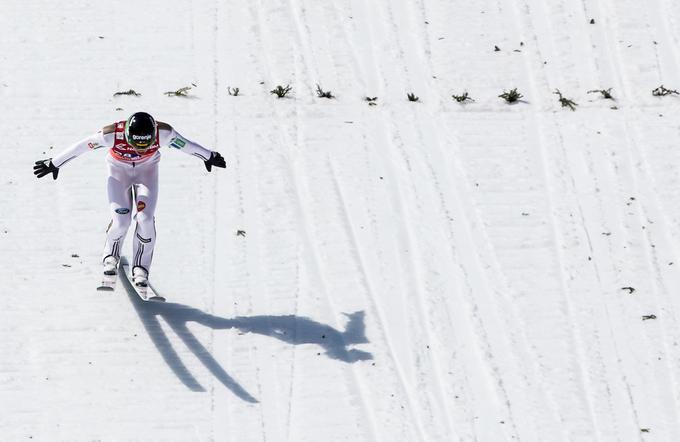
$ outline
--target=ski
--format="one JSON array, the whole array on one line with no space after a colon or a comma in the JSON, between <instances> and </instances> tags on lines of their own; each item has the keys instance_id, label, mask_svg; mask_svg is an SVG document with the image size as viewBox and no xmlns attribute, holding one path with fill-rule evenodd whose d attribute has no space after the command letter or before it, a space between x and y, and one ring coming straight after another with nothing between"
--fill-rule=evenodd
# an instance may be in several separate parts
<instances>
[{"instance_id":1,"label":"ski","mask_svg":"<svg viewBox=\"0 0 680 442\"><path fill-rule=\"evenodd\" d=\"M143 301L164 302L167 300L163 297L158 295L150 284L146 286L138 286L134 284L132 278L129 264L126 259L121 259L120 264L121 269L126 278L129 283L133 288L137 294Z\"/></svg>"},{"instance_id":2,"label":"ski","mask_svg":"<svg viewBox=\"0 0 680 442\"><path fill-rule=\"evenodd\" d=\"M104 274L102 280L100 284L97 288L97 291L114 291L116 286L117 278L117 274L110 275Z\"/></svg>"}]
</instances>

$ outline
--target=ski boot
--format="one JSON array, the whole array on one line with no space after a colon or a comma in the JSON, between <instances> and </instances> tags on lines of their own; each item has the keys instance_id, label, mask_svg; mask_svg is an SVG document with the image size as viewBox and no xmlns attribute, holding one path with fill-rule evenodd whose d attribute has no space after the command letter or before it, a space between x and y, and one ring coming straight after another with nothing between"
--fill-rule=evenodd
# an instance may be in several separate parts
<instances>
[{"instance_id":1,"label":"ski boot","mask_svg":"<svg viewBox=\"0 0 680 442\"><path fill-rule=\"evenodd\" d=\"M103 271L104 275L113 276L117 275L118 259L113 256L109 255L104 259L103 264Z\"/></svg>"},{"instance_id":2,"label":"ski boot","mask_svg":"<svg viewBox=\"0 0 680 442\"><path fill-rule=\"evenodd\" d=\"M134 285L138 287L148 287L148 273L143 267L135 266L132 271L132 277Z\"/></svg>"}]
</instances>

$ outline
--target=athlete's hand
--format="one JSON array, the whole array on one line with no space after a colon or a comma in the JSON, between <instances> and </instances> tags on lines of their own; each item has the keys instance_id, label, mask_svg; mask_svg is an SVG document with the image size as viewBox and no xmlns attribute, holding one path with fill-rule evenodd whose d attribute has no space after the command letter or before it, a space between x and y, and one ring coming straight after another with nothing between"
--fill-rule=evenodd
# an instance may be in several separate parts
<instances>
[{"instance_id":1,"label":"athlete's hand","mask_svg":"<svg viewBox=\"0 0 680 442\"><path fill-rule=\"evenodd\" d=\"M226 168L226 164L224 159L219 152L212 152L210 159L204 162L207 170L209 173L211 170L212 166L223 168Z\"/></svg>"},{"instance_id":2,"label":"athlete's hand","mask_svg":"<svg viewBox=\"0 0 680 442\"><path fill-rule=\"evenodd\" d=\"M36 161L33 169L34 169L33 173L39 178L41 178L48 174L52 173L54 181L56 180L59 172L59 168L54 165L51 161L51 158L49 158L44 160Z\"/></svg>"}]
</instances>

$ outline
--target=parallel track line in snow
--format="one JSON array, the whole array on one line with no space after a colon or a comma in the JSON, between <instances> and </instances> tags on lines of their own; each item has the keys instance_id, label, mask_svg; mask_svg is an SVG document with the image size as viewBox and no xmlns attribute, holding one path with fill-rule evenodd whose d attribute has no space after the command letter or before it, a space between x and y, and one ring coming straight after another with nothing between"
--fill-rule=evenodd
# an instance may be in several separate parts
<instances>
[{"instance_id":1,"label":"parallel track line in snow","mask_svg":"<svg viewBox=\"0 0 680 442\"><path fill-rule=\"evenodd\" d=\"M396 42L396 48L395 53L397 58L401 63L403 74L403 79L407 85L411 85L410 77L417 74L411 74L408 67L406 51L402 45L400 38L399 28L397 24L398 17L392 7L388 4L385 10L381 12L387 16L384 22L388 24L386 28L390 36L391 40ZM404 160L407 167L410 172L415 172L412 167L411 161L402 146L397 145L398 150ZM426 78L429 84L429 76L419 63L416 64L415 72L419 74L419 77ZM417 48L412 48L410 55L419 54L423 51ZM393 132L392 137L393 138L399 135L395 132ZM446 420L449 420L449 413L447 413ZM439 377L435 377L436 381L439 382ZM431 86L425 90L427 91L431 90ZM407 20L401 16L402 21ZM402 201L401 197L395 199ZM436 366L435 373L439 370ZM393 139L392 144L395 144ZM400 203L403 207L403 202ZM423 296L420 296L421 301ZM427 60L424 61L429 64ZM420 303L422 305L422 301Z\"/></svg>"},{"instance_id":2,"label":"parallel track line in snow","mask_svg":"<svg viewBox=\"0 0 680 442\"><path fill-rule=\"evenodd\" d=\"M212 66L213 82L213 92L212 96L213 104L213 143L214 149L218 149L219 143L219 60L220 58L218 53L219 43L219 0L214 0L212 14L213 24L212 28L213 60ZM212 256L210 268L211 280L210 289L211 295L209 313L214 315L215 311L216 275L217 251L216 243L218 236L218 226L220 219L218 211L219 191L219 182L218 177L214 177L212 201L213 220L211 232L211 240ZM216 390L216 378L213 378L210 391L211 397L211 414L215 416L216 402L215 392ZM214 355L215 349L215 329L210 329L210 341L208 347L209 351ZM211 429L211 437L215 441L215 426L213 425Z\"/></svg>"},{"instance_id":3,"label":"parallel track line in snow","mask_svg":"<svg viewBox=\"0 0 680 442\"><path fill-rule=\"evenodd\" d=\"M385 317L371 286L360 252L355 234L352 230L348 213L333 164L329 161L327 165L331 168L337 195L342 201L346 230L354 242L355 258L362 273L363 283L367 291L369 301L373 311L377 314L376 318L382 340L386 341L388 354L397 372L400 384L409 404L408 411L414 422L420 438L423 439L425 434L422 424L412 408L414 402L411 397L392 345L385 323ZM373 75L373 80L361 78L359 79L364 86L387 86L390 82L375 52L373 44L367 44L373 41L374 29L372 25L367 22L364 28L364 38L360 43L363 47L368 47L371 55L367 61L360 56L356 45L352 42L348 42L356 72L363 72L365 76ZM364 20L368 17L373 17L373 14L365 2L358 2L357 7L362 9L354 11L353 15L356 20ZM374 95L376 90L363 90L368 95ZM365 110L363 114L366 115L369 111ZM375 220L375 214L372 219Z\"/></svg>"},{"instance_id":4,"label":"parallel track line in snow","mask_svg":"<svg viewBox=\"0 0 680 442\"><path fill-rule=\"evenodd\" d=\"M505 387L502 373L493 357L495 353L482 316L475 313L472 326L479 340L477 346L484 355L485 361L489 364L490 374L494 379L498 389L499 403L507 408L508 421L515 434L519 434L518 428L513 415L510 396ZM436 160L431 159L431 155L425 151L422 159L436 194L443 216L440 220L450 238L456 238L455 230L452 224L452 217L467 219L469 215L462 209L453 211L450 207L451 199L444 189L456 189L460 187L449 184L449 174L437 173ZM470 276L467 269L462 267L463 254L459 251L464 245L452 243L449 248L449 254L454 262L458 262L461 269L460 273L465 279L465 284L469 289L465 298L471 312L477 312L479 308L479 303L469 295L475 290L475 285L468 280ZM412 238L416 237L403 209L403 202L400 202L401 219L406 231L406 237L405 241L409 250L415 249L421 252ZM411 119L415 122L414 127L421 141L420 145L435 145L441 153L441 143L436 135L431 135L435 143L424 143L422 124L418 119L417 112L413 111ZM434 352L436 381L441 385L440 365ZM476 262L471 266L480 276L480 280L486 280L481 276L486 274ZM418 289L421 311L424 311L422 282ZM414 184L412 191L418 200L417 209L422 211L423 207L418 197L418 191ZM433 335L428 322L426 322L426 333L430 342ZM446 306L446 300L441 298L431 303ZM408 155L400 142L405 159ZM417 268L417 264L412 258L412 265ZM455 192L455 198L459 198L459 192ZM401 137L396 132L393 138ZM470 225L468 220L463 224ZM438 119L432 114L433 120ZM428 134L434 133L428 130Z\"/></svg>"},{"instance_id":5,"label":"parallel track line in snow","mask_svg":"<svg viewBox=\"0 0 680 442\"><path fill-rule=\"evenodd\" d=\"M403 237L401 241L407 250L411 251L409 260L412 276L415 282L414 290L417 294L417 304L418 320L424 324L426 341L434 345L436 336L427 317L427 311L425 298L427 289L419 268L420 264L414 257L416 253L422 257L422 250L414 239L416 236L406 214L401 196L395 199L398 203L398 209L401 213L400 219L403 226ZM424 47L418 43L419 38L409 39L413 47L411 52L422 55L416 64L421 69L420 76L426 77L428 83L433 71L432 64L430 42L425 27L426 16L424 2L420 0L418 9L411 6L405 6L410 10L400 11L406 17L401 17L402 21L408 21L413 29L414 26L422 36ZM430 358L433 371L437 403L431 413L443 408L443 419L452 435L456 433L451 417L452 413L447 398L443 397L443 368L435 350L427 353ZM409 77L407 68L408 64L405 58L406 53L399 39L400 33L394 32L394 37L398 47L405 78ZM389 11L390 22L396 27L396 17L394 12ZM418 130L420 146L427 146L422 137L422 133ZM432 304L446 305L443 299L429 301ZM429 164L431 174L436 181L436 175ZM420 374L421 378L428 375L424 370ZM433 88L427 87L428 99L432 96L428 92ZM433 415L432 419L441 419L442 417ZM420 61L424 62L427 67L423 67ZM417 121L414 114L413 121ZM417 124L415 129L420 129Z\"/></svg>"},{"instance_id":6,"label":"parallel track line in snow","mask_svg":"<svg viewBox=\"0 0 680 442\"><path fill-rule=\"evenodd\" d=\"M673 355L674 339L673 335L678 336L679 326L673 307L677 296L673 296L672 289L663 282L663 275L660 269L656 249L651 231L656 230L665 231L667 222L663 214L663 210L656 193L650 186L641 186L637 183L647 183L654 184L653 174L647 174L648 163L643 150L636 141L636 135L628 134L626 146L628 150L630 175L633 180L633 188L639 189L641 200L638 206L638 215L641 226L650 225L644 232L646 261L652 274L656 273L657 278L651 281L654 296L653 303L656 311L663 312L663 320L666 327L660 328L660 333L663 338L661 345L665 349L664 355ZM668 421L675 425L673 438L680 437L680 428L678 424L680 420L680 403L676 394L672 395L673 404L662 405L664 412L671 414ZM674 369L670 364L672 357L665 357L663 363L666 368L665 375L673 385L678 386L678 379ZM667 393L667 383L661 376L655 375L656 385L659 397ZM636 122L629 120L627 113L624 132L638 131ZM652 179L640 179L633 164L638 164L642 171L642 178L648 176ZM652 348L657 341L653 335L647 338L648 348ZM650 211L644 207L648 201L652 208L651 212L660 216L650 216ZM677 257L676 248L671 241L668 246ZM671 328L671 336L665 331ZM671 295L662 299L667 292Z\"/></svg>"},{"instance_id":7,"label":"parallel track line in snow","mask_svg":"<svg viewBox=\"0 0 680 442\"><path fill-rule=\"evenodd\" d=\"M299 72L312 74L314 78L305 80L304 84L311 84L311 79L316 84L321 84L323 79L320 78L320 74L311 44L311 33L306 14L307 8L303 0L299 5L297 0L290 0L290 13L295 24L297 32L295 36L300 47L300 59L303 65L303 69L298 69ZM338 311L329 295L328 286L324 279L321 262L316 249L312 244L308 218L305 214L303 202L299 190L297 190L297 207L303 221L304 238L313 251L314 261L313 267L319 280L324 286L323 290L327 304L336 319L340 316ZM372 409L367 405L368 401L363 382L359 379L354 366L350 367L351 380L347 387L354 390L359 398L361 411L358 415L364 417L367 421L367 429L369 430L371 439L375 440L378 435ZM296 99L295 106L296 130L297 138L288 142L293 141L297 149L301 148L305 141L300 130L301 122L299 101ZM299 188L292 169L289 169L290 177L296 189Z\"/></svg>"},{"instance_id":8,"label":"parallel track line in snow","mask_svg":"<svg viewBox=\"0 0 680 442\"><path fill-rule=\"evenodd\" d=\"M600 35L600 39L605 47L602 54L597 59L603 59L606 61L601 64L602 69L608 68L608 73L612 78L620 87L623 93L617 100L621 103L619 107L623 107L624 112L629 102L629 96L632 92L624 78L623 69L625 69L621 62L620 55L617 44L611 41L608 33L599 30ZM634 421L633 428L641 428L643 425L640 420L632 390L631 383L628 378L623 362L623 356L618 344L617 339L618 335L612 327L613 321L613 315L610 314L609 308L605 302L604 306L610 328L610 332L613 346L616 356L616 361L620 379L625 388L629 409ZM598 17L611 17L615 21L616 14L607 6L603 7L600 0L596 0L593 9ZM642 440L641 434L638 440Z\"/></svg>"},{"instance_id":9,"label":"parallel track line in snow","mask_svg":"<svg viewBox=\"0 0 680 442\"><path fill-rule=\"evenodd\" d=\"M626 148L629 157L628 164L629 173L633 180L634 188L647 189L639 187L640 180L634 166L637 164L644 174L648 170L647 163L643 150L639 146L636 137L644 138L640 131L637 118L627 104L623 106L624 120L623 130L626 135ZM626 85L630 80L626 78L625 64L621 61L625 58L620 46L607 41L610 48L609 55L610 64L616 65L612 70L622 84ZM675 427L668 429L678 435L680 431L678 427L678 398L676 393L672 398L675 407L664 406L664 412L670 412L674 410L672 421L674 420ZM660 202L656 193L650 189L646 191L648 200L660 213L664 213ZM677 387L678 381L674 375L674 371L669 362L670 358L666 358L665 363L667 370L667 374ZM636 406L635 397L629 386L629 395L636 421L640 420ZM648 257L653 257L655 252L649 238L649 232L644 235L647 240L646 252ZM673 57L672 63L674 78L678 73L677 54L674 49L672 53ZM655 47L658 74L663 79L663 68L658 55L658 51ZM642 204L640 208L641 222L643 226L649 218ZM664 290L658 286L657 280L652 281L656 299ZM668 337L666 335L662 343L666 349L665 354L673 354L669 349ZM663 394L666 388L657 380L656 384L659 394ZM608 4L607 14L612 17L617 17L617 13L612 13L613 6ZM674 329L678 328L675 318L671 313L669 323L674 323ZM663 226L665 222L662 216L661 220L654 220ZM673 39L665 31L667 40ZM647 259L648 264L653 268L653 264ZM653 345L650 339L647 345ZM663 45L669 43L662 40ZM639 159L635 159L636 153ZM670 249L674 249L672 243ZM646 12L650 8L645 8Z\"/></svg>"},{"instance_id":10,"label":"parallel track line in snow","mask_svg":"<svg viewBox=\"0 0 680 442\"><path fill-rule=\"evenodd\" d=\"M350 246L359 269L361 281L372 309L376 314L377 323L383 338L386 344L388 354L394 365L399 382L406 396L408 407L408 411L415 424L416 428L418 432L419 440L427 441L419 416L414 413L414 402L411 396L402 370L394 354L393 345L384 325L385 321L383 312L378 303L364 264L357 239L350 220L346 203L332 163L329 159L327 164L331 173L332 182L342 210L344 227L351 242Z\"/></svg>"},{"instance_id":11,"label":"parallel track line in snow","mask_svg":"<svg viewBox=\"0 0 680 442\"><path fill-rule=\"evenodd\" d=\"M258 2L257 4L251 3L249 8L253 23L256 23L255 31L253 35L256 41L256 46L260 49L259 53L260 57L254 57L254 61L259 67L258 71L263 74L262 77L267 80L270 86L281 80L273 77L274 64L268 55L270 53L264 40L272 37L265 32L269 31L269 26L263 15L264 2ZM292 423L294 415L296 378L296 363L298 356L298 346L294 346L290 351L291 355L289 372L288 399L285 408L286 408L284 429L286 436L286 440L291 440ZM274 121L276 131L280 131L279 124L281 117L281 112L274 108L270 108L268 113L269 119ZM272 154L276 154L272 149L275 143L273 139L263 141L269 145L268 151ZM295 313L297 316L299 309L299 289L295 295ZM268 160L258 156L255 161L265 162ZM295 334L299 333L299 329L296 325ZM262 423L264 426L264 415L262 415ZM267 433L263 430L263 437Z\"/></svg>"},{"instance_id":12,"label":"parallel track line in snow","mask_svg":"<svg viewBox=\"0 0 680 442\"><path fill-rule=\"evenodd\" d=\"M329 295L328 286L323 274L321 261L317 247L312 239L311 227L311 223L305 209L304 199L301 194L299 181L292 165L289 162L287 172L295 192L295 200L294 205L302 224L300 231L303 238L303 243L311 252L312 257L309 263L311 270L315 275L321 285L321 291L323 292L326 303L336 321L333 325L338 326L336 319L340 317L337 308ZM358 415L364 417L367 421L367 426L371 440L377 440L378 433L372 408L367 405L369 401L364 391L364 387L358 376L354 367L350 367L351 378L351 382L348 388L354 388L360 401L361 413ZM295 142L302 143L301 133ZM292 440L290 437L290 429L288 435L288 440Z\"/></svg>"},{"instance_id":13,"label":"parallel track line in snow","mask_svg":"<svg viewBox=\"0 0 680 442\"><path fill-rule=\"evenodd\" d=\"M424 292L425 291L423 278L420 276L419 263L413 256L422 254L421 249L413 238L417 237L407 219L407 214L400 196L395 195L394 199L397 203L396 208L403 227L398 237L399 249L409 250L411 258L408 259L410 266L404 266L405 273L412 273L413 284L406 283L405 293L409 299L412 291L417 295L416 316L413 327L422 324L426 338L425 342L419 342L418 348L425 348L426 342L433 347L437 341L436 335L432 330L425 305ZM432 360L430 364L434 373L435 390L436 404L427 404L430 412L443 412L444 421L450 434L456 434L455 427L451 420L452 411L449 405L449 400L442 395L443 386L441 370L443 369L436 351L425 352ZM334 172L334 179L338 195L342 196L340 182L336 173ZM348 222L347 228L353 230L350 221L349 213L345 208L344 215ZM420 371L421 382L427 382L428 373ZM442 307L446 305L443 299L438 299L438 302L432 301L433 304L438 304ZM433 414L432 418L442 418ZM347 207L343 198L343 207ZM369 275L364 269L364 275ZM419 332L413 335L418 336ZM335 166L331 166L335 171Z\"/></svg>"},{"instance_id":14,"label":"parallel track line in snow","mask_svg":"<svg viewBox=\"0 0 680 442\"><path fill-rule=\"evenodd\" d=\"M609 301L606 297L601 303L601 307L605 314L608 336L604 338L612 341L610 342L602 340L599 329L587 342L596 344L598 360L592 366L599 367L597 373L608 394L609 413L605 415L607 419L617 422L616 418L611 419L614 414L614 400L611 393L611 386L606 377L607 367L603 361L601 349L610 346L614 347L617 363L622 359L619 355L616 338L622 335L614 329ZM581 203L577 204L579 226L586 240L589 257L597 256L599 251L590 232L584 206L587 202ZM570 172L570 184L575 195L583 193L578 188L584 183L578 183L570 166L570 159L575 164L574 169L580 168L579 158L573 159L568 150L562 133L560 133L560 151ZM601 161L593 163L591 152L591 141L586 140L584 144L587 155L587 165L594 182L594 188L598 189L602 186L607 187L607 182L600 183L596 172L597 168L596 164L601 166L607 162L605 158L597 158ZM595 198L598 202L598 211L601 217L600 231L609 231L609 222L617 209L609 207L603 202L600 192L596 192ZM601 265L596 259L590 265L597 289L596 293L606 294L612 290L603 279ZM615 255L611 241L607 241L607 251L610 257ZM599 154L600 146L594 146L592 150ZM587 133L586 127L580 127L580 133ZM601 433L604 422L599 422L598 428ZM596 317L590 318L590 321L596 321Z\"/></svg>"},{"instance_id":15,"label":"parallel track line in snow","mask_svg":"<svg viewBox=\"0 0 680 442\"><path fill-rule=\"evenodd\" d=\"M508 326L509 341L513 344L512 351L515 361L522 373L521 377L524 381L523 390L531 389L532 379L536 379L540 367L535 361L539 360L535 350L528 343L528 339L526 335L526 322L518 310L518 306L511 296L516 296L516 290L509 281L502 270L502 266L493 250L491 240L482 227L484 223L478 211L475 207L472 195L474 191L469 184L471 180L459 158L460 150L447 155L440 146L440 152L445 161L452 164L449 169L456 171L452 174L453 188L462 189L458 194L459 202L465 220L464 224L469 226L470 235L477 248L477 252L480 262L476 264L479 272L485 273L481 265L482 261L489 269L488 273L493 274L498 281L499 290L494 290L494 294L499 295L500 299L496 298L497 301L503 301L503 305L498 307L499 313L511 325L516 327ZM531 403L536 409L540 409L547 402L545 388L533 387L540 403ZM531 421L535 435L540 437L539 426L533 416L525 415L524 420ZM528 430L517 423L516 432L520 439ZM452 146L457 146L457 142L449 138L448 143ZM530 367L523 366L527 361L532 361ZM479 230L485 235L475 234L475 230ZM434 120L442 116L431 115ZM512 409L512 403L508 403L508 408ZM455 227L450 226L452 235Z\"/></svg>"},{"instance_id":16,"label":"parallel track line in snow","mask_svg":"<svg viewBox=\"0 0 680 442\"><path fill-rule=\"evenodd\" d=\"M547 160L549 153L544 146L545 137L541 119L538 114L538 108L531 110L531 125L534 129L533 144L541 158L543 180L546 186L547 209L550 220L550 228L557 264L557 269L560 276L560 292L559 307L568 325L574 323L574 307L566 294L568 290L565 279L564 268L566 259L562 251L560 238L561 234L555 218L555 203L552 193L555 186L551 183L550 168ZM588 393L585 360L581 343L579 337L574 330L568 330L569 340L567 344L576 359L573 363L577 364L578 377L573 386L578 389L580 397L576 398L576 403L581 402L587 407L587 421L577 425L579 433L583 431L595 432L597 435L597 429L593 405ZM534 28L531 19L531 7L527 0L523 0L523 12L516 3L510 1L515 12L517 26L521 29L525 29L532 37L532 41L535 45L535 56L531 57L533 62L526 61L526 70L533 97L540 97L540 92L537 83L534 67L539 66L545 68L541 61L545 59L545 55L540 52L538 41L539 37ZM584 419L585 416L573 416L573 418ZM564 416L563 411L573 411L571 410L560 411L560 416ZM587 428L578 428L581 424ZM572 436L568 434L564 435L568 438ZM598 433L597 438L601 438Z\"/></svg>"},{"instance_id":17,"label":"parallel track line in snow","mask_svg":"<svg viewBox=\"0 0 680 442\"><path fill-rule=\"evenodd\" d=\"M310 52L309 45L304 39L307 34L308 28L303 28L301 21L295 8L296 4L295 0L286 1L287 5L288 14L295 25L294 37L297 42L296 53L294 59L295 70L296 74L304 74L310 71L310 63L313 58ZM300 114L299 101L295 99L294 111L295 123L293 129L295 132L295 139L288 138L285 128L281 128L282 140L281 145L295 146L299 148L302 140L302 135L300 127ZM297 348L294 348L291 369L291 384L289 397L291 400L288 419L287 440L291 441L291 435L294 409L293 408L294 388L296 380L296 372L297 362L299 355ZM295 195L294 206L301 207L301 203L294 174L288 169L290 181L295 190ZM299 284L296 296L295 309L297 314L299 307ZM302 69L300 68L298 55L302 60ZM296 325L296 334L300 333L299 325ZM296 77L295 80L301 80ZM287 166L290 167L289 161Z\"/></svg>"},{"instance_id":18,"label":"parallel track line in snow","mask_svg":"<svg viewBox=\"0 0 680 442\"><path fill-rule=\"evenodd\" d=\"M492 272L488 272L483 269L480 262L475 261L472 268L481 275L488 273L494 274L496 278L501 281L500 286L504 287L504 291L500 293L493 291L502 298L488 301L492 304L501 300L505 304L497 307L500 315L505 317L506 322L514 323L515 327L509 326L508 330L511 335L518 334L514 331L520 323L519 331L526 327L526 322L518 319L521 315L517 314L515 303L506 294L515 291L504 277L500 264L491 250L488 237L483 238L474 234L474 229L470 227L469 235L476 246L476 254ZM476 211L469 195L474 193L467 183L470 180L459 180L457 176L465 178L466 174L458 158L460 154L454 153L449 155L443 150L441 141L437 141L436 144L445 164L451 160L452 164L449 169L457 172L452 173L450 178L445 175L444 186L439 185L434 168L437 161L430 161L429 167L434 180L438 188L451 189L462 189L455 194L460 207L456 212L456 219L464 218L462 224L467 226L481 226L483 223ZM510 421L515 433L521 437L520 427L515 421L510 395L503 386L503 374L493 362L489 361L494 367L495 374L510 416ZM522 345L523 349L519 349L515 346L513 351L515 363L519 363L519 357L530 355L530 360L536 360L536 354L530 348L526 341L526 336L520 333L519 336L511 339L512 343ZM528 388L529 380L536 376L535 372L525 373L523 390ZM431 114L432 121L439 121L438 125L445 128L446 124L441 115ZM446 198L440 190L441 206L447 214L450 210L446 208ZM446 221L451 236L454 236L455 227L451 221ZM487 337L486 342L489 353L502 353L498 347L495 352L490 351L490 341ZM457 146L457 142L447 137L448 145ZM457 246L451 252L454 256L458 255ZM491 286L490 282L485 280L485 284ZM542 388L537 390L543 395ZM490 287L486 287L486 291L490 291Z\"/></svg>"},{"instance_id":19,"label":"parallel track line in snow","mask_svg":"<svg viewBox=\"0 0 680 442\"><path fill-rule=\"evenodd\" d=\"M591 77L594 76L597 69L596 58L592 52L592 45L585 41L581 41L585 33L583 28L589 19L583 13L576 22L579 29L576 32L572 31L573 23L568 23L553 22L550 29L554 39L558 41L551 47L555 50L560 46L573 39L574 43L569 46L570 52L574 52L581 48L586 49L588 54L583 55L576 60L571 61L578 64L580 60L584 61L579 65L581 72L577 79L591 84L595 84ZM588 381L588 373L593 371L585 370L584 366L585 360L584 355L586 351L583 347L591 347L594 341L598 347L600 344L599 334L595 330L595 334L587 338L583 338L579 339L579 335L574 335L577 353L579 358L579 364L583 383L588 401L591 418L595 429L601 430L601 426L597 424L597 419L593 402L590 399L591 395L586 393L591 389L591 385ZM574 72L569 67L554 69L555 59L559 62L564 58L561 53L550 54L550 64L546 67L544 64L544 71L549 69L552 73L551 78L559 80L561 85L564 84L563 72ZM580 217L581 227L590 249L590 256L594 255L591 237L587 226L582 203L577 204ZM557 121L553 121L558 137L563 155L567 158L567 152L561 132L562 128ZM563 15L569 13L568 6L563 2L557 12ZM598 282L600 282L600 278L597 266L597 262L593 262L593 269ZM548 181L551 174L547 173L549 165L543 154L544 163L546 170L545 177ZM578 330L588 329L587 323L582 322L578 326ZM574 181L573 173L570 173L573 188L576 195L576 185ZM605 377L601 377L599 381L604 383L609 391L609 387ZM563 285L563 291L567 290L565 277L562 275ZM599 364L602 368L599 373L604 374L603 362L599 358ZM554 8L554 4L546 4L540 3L546 8ZM581 126L581 133L587 133L585 127ZM570 13L567 17L573 21L576 20ZM561 262L569 264L566 259L562 257ZM598 439L602 437L602 433L597 431ZM578 89L582 88L577 80L576 84ZM584 9L579 9L575 12L580 12L584 13ZM574 311L572 306L568 306L570 312ZM560 264L560 268L564 268L564 264ZM555 208L552 208L551 213L555 212ZM544 154L549 151L543 149ZM560 20L558 15L555 20ZM577 67L572 63L571 67ZM565 34L560 37L560 33ZM587 69L591 65L592 69ZM570 300L566 296L565 300ZM604 308L608 308L605 303ZM569 316L573 318L573 313ZM603 291L605 289L600 285ZM581 38L574 38L578 36Z\"/></svg>"},{"instance_id":20,"label":"parallel track line in snow","mask_svg":"<svg viewBox=\"0 0 680 442\"><path fill-rule=\"evenodd\" d=\"M667 19L671 14L668 5L667 0L643 0L647 7L643 8L655 16L650 22L657 25L656 29L660 28L663 39L661 39L661 44L653 44L654 49L657 53L660 64L660 72L662 81L673 80L677 79L680 71L680 54L678 50L678 40L671 31ZM668 66L668 69L663 69L664 64Z\"/></svg>"}]
</instances>

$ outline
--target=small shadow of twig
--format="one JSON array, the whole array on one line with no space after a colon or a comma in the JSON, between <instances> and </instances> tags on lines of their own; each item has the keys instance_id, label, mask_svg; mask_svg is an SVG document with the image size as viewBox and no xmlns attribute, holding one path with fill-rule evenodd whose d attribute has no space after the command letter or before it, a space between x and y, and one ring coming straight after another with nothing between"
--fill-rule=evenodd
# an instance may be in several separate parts
<instances>
[{"instance_id":1,"label":"small shadow of twig","mask_svg":"<svg viewBox=\"0 0 680 442\"><path fill-rule=\"evenodd\" d=\"M159 318L163 319L172 329L182 341L203 364L223 385L244 401L254 403L259 402L227 373L204 346L200 343L187 326L187 322L194 322L215 330L226 329L235 329L242 333L254 333L269 336L293 345L314 344L321 346L328 357L348 363L372 359L372 355L364 351L348 348L348 346L370 342L365 337L364 311L346 314L348 321L343 332L309 318L292 315L273 316L267 315L227 318L218 317L186 305L174 303L147 302L140 300L127 277L122 277L123 284L136 312L155 346L161 354L166 363L179 379L192 391L205 391L180 358L161 326Z\"/></svg>"}]
</instances>

